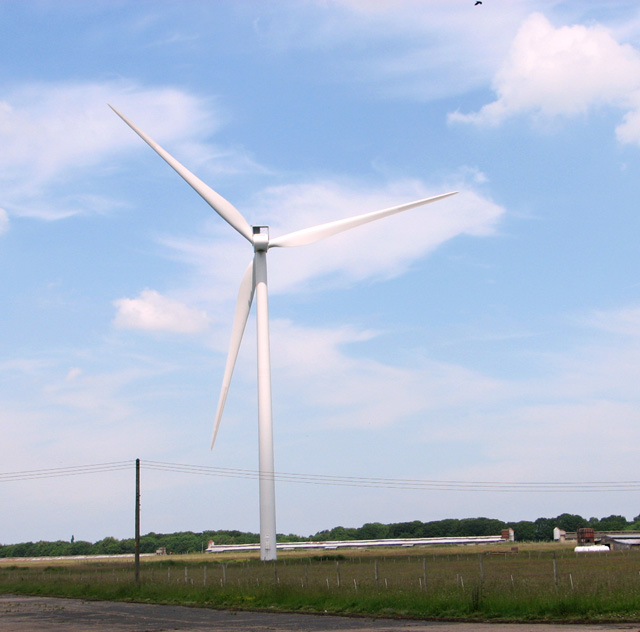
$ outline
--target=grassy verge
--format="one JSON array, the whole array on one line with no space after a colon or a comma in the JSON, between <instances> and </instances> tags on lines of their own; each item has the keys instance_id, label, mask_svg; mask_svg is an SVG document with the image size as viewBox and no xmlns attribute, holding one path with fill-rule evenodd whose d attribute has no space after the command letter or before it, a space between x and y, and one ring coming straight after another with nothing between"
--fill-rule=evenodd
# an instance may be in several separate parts
<instances>
[{"instance_id":1,"label":"grassy verge","mask_svg":"<svg viewBox=\"0 0 640 632\"><path fill-rule=\"evenodd\" d=\"M38 564L16 563L0 567L0 592L97 599L183 604L220 608L257 609L410 617L430 619L534 621L640 621L640 553L635 551L577 556L567 551L522 550L518 553L469 550L455 553L422 549L408 554L358 554L317 557L285 556L276 563L262 563L254 559L175 558L145 562L142 567L140 584L134 583L132 563L92 561Z\"/></svg>"}]
</instances>

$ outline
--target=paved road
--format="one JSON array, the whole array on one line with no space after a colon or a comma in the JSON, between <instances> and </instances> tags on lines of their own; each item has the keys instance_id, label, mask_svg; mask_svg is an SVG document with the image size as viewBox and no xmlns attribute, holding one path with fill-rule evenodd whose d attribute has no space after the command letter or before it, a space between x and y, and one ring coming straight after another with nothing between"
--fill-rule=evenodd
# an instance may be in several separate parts
<instances>
[{"instance_id":1,"label":"paved road","mask_svg":"<svg viewBox=\"0 0 640 632\"><path fill-rule=\"evenodd\" d=\"M549 624L461 624L419 621L406 621L313 615L221 611L189 607L90 601L37 597L0 595L0 632L190 632L194 631L207 632L247 631L262 632L325 632L329 631L364 632L585 632L624 630L640 632L640 624L557 625Z\"/></svg>"}]
</instances>

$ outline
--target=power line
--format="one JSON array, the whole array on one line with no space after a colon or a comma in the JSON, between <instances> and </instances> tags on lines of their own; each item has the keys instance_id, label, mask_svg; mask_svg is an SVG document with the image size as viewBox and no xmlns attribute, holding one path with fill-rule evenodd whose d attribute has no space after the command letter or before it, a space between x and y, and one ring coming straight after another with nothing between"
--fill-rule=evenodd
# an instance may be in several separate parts
<instances>
[{"instance_id":1,"label":"power line","mask_svg":"<svg viewBox=\"0 0 640 632\"><path fill-rule=\"evenodd\" d=\"M398 479L363 477L353 477L274 472L273 477L277 482L289 482L309 484L400 489L463 491L508 492L572 492L581 491L588 492L633 491L640 490L640 481L613 481L601 482L595 481L573 482L506 482L484 481L448 481L413 479ZM261 474L255 470L223 468L151 461L144 462L147 469L185 473L206 476L259 479Z\"/></svg>"},{"instance_id":2,"label":"power line","mask_svg":"<svg viewBox=\"0 0 640 632\"><path fill-rule=\"evenodd\" d=\"M86 465L56 468L33 470L29 470L6 473L0 473L0 482L40 479L73 476L130 469L133 466L131 461L114 462Z\"/></svg>"},{"instance_id":3,"label":"power line","mask_svg":"<svg viewBox=\"0 0 640 632\"><path fill-rule=\"evenodd\" d=\"M332 486L346 486L350 487L438 491L527 493L608 492L640 491L640 481L629 481L535 482L457 481L413 479L397 479L377 477L363 477L276 472L272 476L276 482ZM0 482L9 482L64 477L128 470L134 467L134 461L118 461L113 462L56 468L0 473ZM226 478L259 479L261 474L255 470L216 467L155 461L142 461L143 467L147 470Z\"/></svg>"}]
</instances>

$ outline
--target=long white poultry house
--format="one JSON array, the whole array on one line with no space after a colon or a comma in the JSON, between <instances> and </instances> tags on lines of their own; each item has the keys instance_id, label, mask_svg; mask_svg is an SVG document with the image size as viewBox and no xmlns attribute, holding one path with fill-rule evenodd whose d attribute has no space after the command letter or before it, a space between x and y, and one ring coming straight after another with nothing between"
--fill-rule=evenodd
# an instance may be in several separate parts
<instances>
[{"instance_id":1,"label":"long white poultry house","mask_svg":"<svg viewBox=\"0 0 640 632\"><path fill-rule=\"evenodd\" d=\"M344 548L398 547L406 547L442 545L490 544L506 541L503 537L499 535L495 536L442 537L438 538L379 539L369 540L320 541L285 542L277 543L277 549L282 551L304 549L334 550ZM205 552L210 553L260 550L260 544L216 544L211 540Z\"/></svg>"}]
</instances>

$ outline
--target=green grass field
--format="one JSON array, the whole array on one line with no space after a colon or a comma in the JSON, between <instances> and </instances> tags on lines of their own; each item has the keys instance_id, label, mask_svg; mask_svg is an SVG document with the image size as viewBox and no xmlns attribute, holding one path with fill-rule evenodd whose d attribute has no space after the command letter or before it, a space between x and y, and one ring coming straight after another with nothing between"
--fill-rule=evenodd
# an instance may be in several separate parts
<instances>
[{"instance_id":1,"label":"green grass field","mask_svg":"<svg viewBox=\"0 0 640 632\"><path fill-rule=\"evenodd\" d=\"M189 604L216 608L267 609L462 620L555 621L640 621L640 551L576 555L571 548L548 544L521 546L513 553L510 545L364 551L353 550L331 555L282 554L277 562L262 563L254 557L198 555L145 558L141 564L140 583L135 585L133 562L119 560L3 561L0 565L0 592L114 600Z\"/></svg>"}]
</instances>

